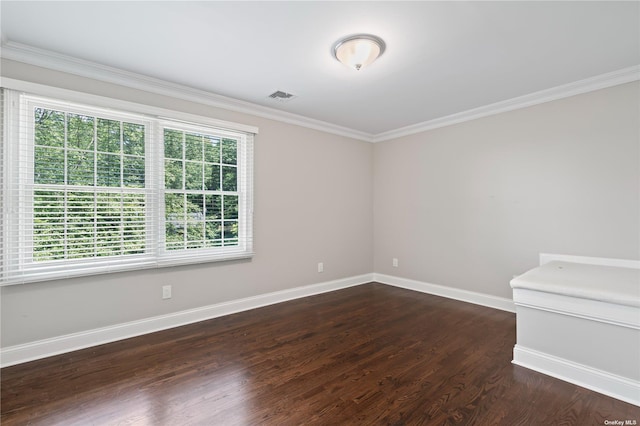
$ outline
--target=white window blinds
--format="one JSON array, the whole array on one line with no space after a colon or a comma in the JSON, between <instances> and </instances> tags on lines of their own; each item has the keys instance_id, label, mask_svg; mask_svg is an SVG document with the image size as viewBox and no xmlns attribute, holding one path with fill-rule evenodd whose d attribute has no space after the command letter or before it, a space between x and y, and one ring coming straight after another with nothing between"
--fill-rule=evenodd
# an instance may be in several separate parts
<instances>
[{"instance_id":1,"label":"white window blinds","mask_svg":"<svg viewBox=\"0 0 640 426\"><path fill-rule=\"evenodd\" d=\"M3 283L10 284L148 267L249 257L252 253L252 134L202 125L198 125L44 98L5 90L3 168Z\"/></svg>"}]
</instances>

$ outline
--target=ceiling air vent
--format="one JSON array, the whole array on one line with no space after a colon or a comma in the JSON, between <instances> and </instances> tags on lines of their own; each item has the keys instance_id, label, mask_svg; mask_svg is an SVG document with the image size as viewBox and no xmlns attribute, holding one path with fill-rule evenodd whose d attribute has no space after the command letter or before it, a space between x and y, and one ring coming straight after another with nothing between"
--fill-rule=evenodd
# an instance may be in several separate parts
<instances>
[{"instance_id":1,"label":"ceiling air vent","mask_svg":"<svg viewBox=\"0 0 640 426\"><path fill-rule=\"evenodd\" d=\"M290 100L296 97L296 95L282 91L279 90L267 96L270 98L281 102L285 102Z\"/></svg>"}]
</instances>

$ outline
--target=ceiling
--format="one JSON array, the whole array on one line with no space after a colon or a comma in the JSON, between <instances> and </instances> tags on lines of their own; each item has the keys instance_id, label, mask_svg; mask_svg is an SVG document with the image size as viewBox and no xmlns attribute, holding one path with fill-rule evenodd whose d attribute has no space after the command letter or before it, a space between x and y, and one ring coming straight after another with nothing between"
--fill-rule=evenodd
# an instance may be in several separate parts
<instances>
[{"instance_id":1,"label":"ceiling","mask_svg":"<svg viewBox=\"0 0 640 426\"><path fill-rule=\"evenodd\" d=\"M634 2L312 2L194 2L180 1L108 2L6 1L0 2L2 43L18 43L307 117L373 135L424 122L640 64L640 2ZM337 62L331 55L331 46L341 37L356 33L371 33L383 38L388 48L372 66L357 72ZM267 98L276 89L297 95L287 103Z\"/></svg>"}]
</instances>

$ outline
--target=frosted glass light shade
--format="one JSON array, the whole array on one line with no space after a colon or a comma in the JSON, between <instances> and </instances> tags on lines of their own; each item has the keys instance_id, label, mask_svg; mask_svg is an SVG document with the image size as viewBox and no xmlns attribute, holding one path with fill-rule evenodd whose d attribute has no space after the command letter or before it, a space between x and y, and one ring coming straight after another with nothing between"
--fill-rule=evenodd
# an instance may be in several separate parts
<instances>
[{"instance_id":1,"label":"frosted glass light shade","mask_svg":"<svg viewBox=\"0 0 640 426\"><path fill-rule=\"evenodd\" d=\"M365 34L360 34L345 38L337 42L334 46L334 56L342 63L356 70L359 70L375 61L385 50L385 44L383 40L376 36Z\"/></svg>"}]
</instances>

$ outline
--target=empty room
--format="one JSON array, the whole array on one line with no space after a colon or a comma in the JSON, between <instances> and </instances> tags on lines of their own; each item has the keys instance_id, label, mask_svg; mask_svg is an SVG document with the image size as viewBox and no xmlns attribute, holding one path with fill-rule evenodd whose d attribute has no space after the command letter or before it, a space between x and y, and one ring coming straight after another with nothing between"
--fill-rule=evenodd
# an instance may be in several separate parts
<instances>
[{"instance_id":1,"label":"empty room","mask_svg":"<svg viewBox=\"0 0 640 426\"><path fill-rule=\"evenodd\" d=\"M336 1L4 1L0 2L0 167L2 215L0 225L0 421L1 425L635 425L640 422L640 2L634 1Z\"/></svg>"}]
</instances>

